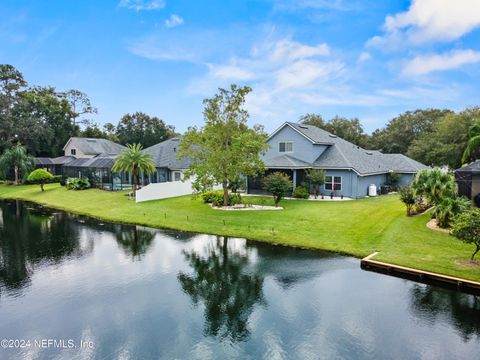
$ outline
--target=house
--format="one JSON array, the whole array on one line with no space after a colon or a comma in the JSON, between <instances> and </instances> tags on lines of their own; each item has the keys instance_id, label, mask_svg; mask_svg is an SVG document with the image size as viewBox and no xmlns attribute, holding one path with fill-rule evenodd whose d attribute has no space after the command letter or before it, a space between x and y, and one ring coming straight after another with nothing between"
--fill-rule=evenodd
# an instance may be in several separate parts
<instances>
[{"instance_id":1,"label":"house","mask_svg":"<svg viewBox=\"0 0 480 360\"><path fill-rule=\"evenodd\" d=\"M130 186L131 182L129 174L123 173L112 173L111 170L116 158L122 151L126 150L126 147L109 140L100 138L93 138L71 137L67 142L63 149L65 158L66 156L74 158L62 165L62 175L64 178L73 177L87 177L92 184L102 188L119 189Z\"/></svg>"},{"instance_id":2,"label":"house","mask_svg":"<svg viewBox=\"0 0 480 360\"><path fill-rule=\"evenodd\" d=\"M402 154L384 154L378 151L364 149L315 126L298 123L286 122L270 135L267 141L271 148L262 156L267 169L267 174L277 170L287 173L292 179L294 188L306 181L306 169L322 169L326 170L325 184L321 186L320 192L328 195L343 196L353 198L358 198L366 196L370 185L375 184L377 189L390 182L390 174L394 172L400 174L399 185L410 183L417 171L428 168L428 167ZM262 192L261 178L248 178L248 193L258 193Z\"/></svg>"},{"instance_id":3,"label":"house","mask_svg":"<svg viewBox=\"0 0 480 360\"><path fill-rule=\"evenodd\" d=\"M476 161L466 165L456 170L455 171L455 179L458 185L458 191L460 196L464 196L470 199L474 200L475 204L480 208L480 160L476 160Z\"/></svg>"},{"instance_id":4,"label":"house","mask_svg":"<svg viewBox=\"0 0 480 360\"><path fill-rule=\"evenodd\" d=\"M183 172L189 168L190 162L188 158L178 159L178 153L180 142L180 137L175 137L142 150L153 157L157 171L154 173L147 176L142 176L141 182L144 184L153 183L158 183L172 181L181 181L183 178Z\"/></svg>"}]
</instances>

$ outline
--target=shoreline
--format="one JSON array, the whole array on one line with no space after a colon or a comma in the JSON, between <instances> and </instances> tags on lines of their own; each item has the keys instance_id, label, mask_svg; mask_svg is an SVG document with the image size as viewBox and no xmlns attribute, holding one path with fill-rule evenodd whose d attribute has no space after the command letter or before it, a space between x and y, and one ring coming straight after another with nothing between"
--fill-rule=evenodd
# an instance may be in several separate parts
<instances>
[{"instance_id":1,"label":"shoreline","mask_svg":"<svg viewBox=\"0 0 480 360\"><path fill-rule=\"evenodd\" d=\"M41 193L37 186L28 185L15 187L0 185L0 199L9 199L35 203L43 206L77 215L114 223L144 226L153 228L229 237L237 237L263 243L326 252L353 257L360 260L374 251L382 252L379 260L425 271L429 271L474 281L480 281L480 274L478 270L461 267L455 261L470 256L470 248L445 234L432 231L425 226L426 215L413 218L405 217L403 208L396 197L389 195L373 199L339 202L284 201L285 210L281 212L273 211L237 212L229 211L219 212L212 209L198 200L193 200L189 197L174 198L137 204L126 198L122 192L107 192L93 189L82 191L68 191L56 184L49 184L45 192ZM368 219L362 215L373 210L379 213L378 219ZM338 211L330 220L324 217L333 210ZM350 211L346 221L339 217ZM314 213L317 218L308 217L307 211ZM268 203L270 199L262 198L261 203ZM253 202L257 201L258 197L248 199Z\"/></svg>"}]
</instances>

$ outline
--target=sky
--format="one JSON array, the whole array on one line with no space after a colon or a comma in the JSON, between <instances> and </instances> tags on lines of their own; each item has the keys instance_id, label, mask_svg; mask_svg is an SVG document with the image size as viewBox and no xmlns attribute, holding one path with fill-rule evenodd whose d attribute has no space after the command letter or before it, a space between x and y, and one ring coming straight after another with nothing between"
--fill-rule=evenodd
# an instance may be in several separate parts
<instances>
[{"instance_id":1,"label":"sky","mask_svg":"<svg viewBox=\"0 0 480 360\"><path fill-rule=\"evenodd\" d=\"M247 97L246 106L250 114L250 124L263 124L268 132L286 121L296 121L305 113L318 113L328 120L336 115L359 118L367 132L384 126L391 119L404 111L422 108L449 108L457 111L467 107L480 105L480 0L236 0L95 0L1 0L0 5L0 63L8 63L19 69L31 85L53 86L61 91L73 88L87 93L99 112L92 119L100 124L108 122L117 123L123 114L138 111L159 117L182 132L190 126L202 126L203 99L212 97L219 87L227 87L232 83L251 86L253 90Z\"/></svg>"}]
</instances>

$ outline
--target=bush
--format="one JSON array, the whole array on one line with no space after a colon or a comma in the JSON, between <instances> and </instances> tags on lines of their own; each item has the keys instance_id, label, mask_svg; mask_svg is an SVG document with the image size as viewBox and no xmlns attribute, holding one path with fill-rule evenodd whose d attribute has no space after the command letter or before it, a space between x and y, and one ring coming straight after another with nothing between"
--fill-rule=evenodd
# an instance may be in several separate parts
<instances>
[{"instance_id":1,"label":"bush","mask_svg":"<svg viewBox=\"0 0 480 360\"><path fill-rule=\"evenodd\" d=\"M33 171L28 175L27 180L31 183L39 184L42 192L44 191L44 185L47 181L51 181L53 179L53 175L49 172L46 170L40 168Z\"/></svg>"},{"instance_id":2,"label":"bush","mask_svg":"<svg viewBox=\"0 0 480 360\"><path fill-rule=\"evenodd\" d=\"M90 188L90 183L88 179L89 178L85 178L81 177L82 178L68 178L66 181L66 186L68 190L84 190Z\"/></svg>"},{"instance_id":3,"label":"bush","mask_svg":"<svg viewBox=\"0 0 480 360\"><path fill-rule=\"evenodd\" d=\"M406 205L406 209L407 215L408 216L412 215L412 209L415 204L416 204L416 199L417 201L413 188L410 186L403 186L405 187L400 187L399 190L400 200Z\"/></svg>"},{"instance_id":4,"label":"bush","mask_svg":"<svg viewBox=\"0 0 480 360\"><path fill-rule=\"evenodd\" d=\"M281 172L274 172L263 179L264 190L265 190L273 194L275 206L278 206L278 204L284 195L289 192L292 188L293 184L288 175Z\"/></svg>"},{"instance_id":5,"label":"bush","mask_svg":"<svg viewBox=\"0 0 480 360\"><path fill-rule=\"evenodd\" d=\"M297 187L296 187L293 193L293 197L296 198L304 199L308 199L310 195L309 191L304 187L303 186L299 186Z\"/></svg>"},{"instance_id":6,"label":"bush","mask_svg":"<svg viewBox=\"0 0 480 360\"><path fill-rule=\"evenodd\" d=\"M438 226L444 228L448 228L451 224L456 216L468 210L472 205L470 200L464 197L457 197L455 198L445 198L441 203L436 206L434 215L437 220Z\"/></svg>"},{"instance_id":7,"label":"bush","mask_svg":"<svg viewBox=\"0 0 480 360\"><path fill-rule=\"evenodd\" d=\"M204 203L209 203L213 205L214 206L223 206L224 200L224 196L223 191L219 190L221 191L210 191L202 193L201 197ZM229 194L228 202L228 206L233 206L233 205L241 203L241 198L240 194L232 193Z\"/></svg>"},{"instance_id":8,"label":"bush","mask_svg":"<svg viewBox=\"0 0 480 360\"><path fill-rule=\"evenodd\" d=\"M44 184L53 183L61 183L62 181L62 176L60 175L52 175L52 177L48 180L45 181ZM24 183L27 184L35 184L37 183L33 181L29 181L28 176Z\"/></svg>"}]
</instances>

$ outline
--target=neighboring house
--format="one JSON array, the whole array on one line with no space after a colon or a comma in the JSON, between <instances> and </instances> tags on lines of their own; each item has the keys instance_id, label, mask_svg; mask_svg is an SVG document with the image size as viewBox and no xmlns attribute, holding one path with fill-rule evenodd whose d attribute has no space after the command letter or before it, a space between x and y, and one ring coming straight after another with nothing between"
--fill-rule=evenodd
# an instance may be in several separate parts
<instances>
[{"instance_id":1,"label":"neighboring house","mask_svg":"<svg viewBox=\"0 0 480 360\"><path fill-rule=\"evenodd\" d=\"M142 184L153 183L158 183L170 181L181 181L183 178L183 172L189 168L190 162L188 158L179 159L178 156L180 141L180 137L175 137L154 145L143 150L145 152L149 154L153 157L157 171L153 174L146 176L142 176Z\"/></svg>"},{"instance_id":2,"label":"neighboring house","mask_svg":"<svg viewBox=\"0 0 480 360\"><path fill-rule=\"evenodd\" d=\"M271 148L262 156L268 172L281 171L287 173L291 178L295 187L306 181L306 170L314 168L326 170L325 183L319 190L326 195L333 193L337 196L342 195L346 197L357 198L366 196L370 185L375 184L378 190L381 186L389 183L389 174L393 172L400 174L399 186L409 183L417 171L428 168L428 167L402 154L384 154L378 151L366 150L315 126L287 122L271 134L267 141ZM261 178L248 178L248 193L262 193Z\"/></svg>"},{"instance_id":3,"label":"neighboring house","mask_svg":"<svg viewBox=\"0 0 480 360\"><path fill-rule=\"evenodd\" d=\"M128 188L131 184L131 175L123 172L112 173L111 169L115 162L116 157L127 147L105 139L73 137L68 140L63 149L65 155L57 158L35 158L36 166L46 169L57 175L61 175L65 178L72 177L87 177L93 185L107 189L119 189ZM140 179L141 184L157 183L182 180L184 171L190 166L188 158L178 159L178 150L180 141L178 137L167 140L143 150L153 157L157 171L153 174L148 175L141 174Z\"/></svg>"},{"instance_id":4,"label":"neighboring house","mask_svg":"<svg viewBox=\"0 0 480 360\"><path fill-rule=\"evenodd\" d=\"M460 196L464 196L470 199L474 200L475 204L480 207L480 160L477 160L456 170L455 171L455 178L458 185L458 191Z\"/></svg>"}]
</instances>

